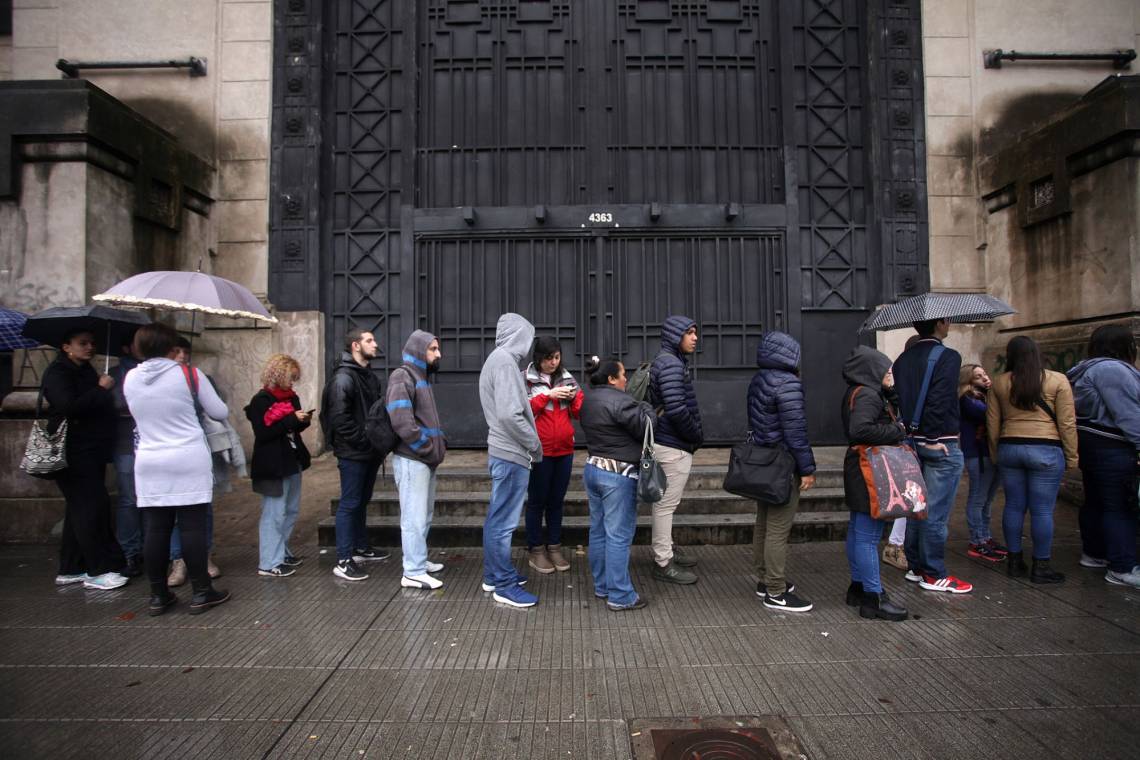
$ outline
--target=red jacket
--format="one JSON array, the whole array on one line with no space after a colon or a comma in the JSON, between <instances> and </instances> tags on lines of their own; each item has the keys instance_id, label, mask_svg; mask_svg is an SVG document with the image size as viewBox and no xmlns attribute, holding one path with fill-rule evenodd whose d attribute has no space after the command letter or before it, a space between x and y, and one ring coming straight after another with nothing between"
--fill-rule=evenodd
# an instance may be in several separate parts
<instances>
[{"instance_id":1,"label":"red jacket","mask_svg":"<svg viewBox=\"0 0 1140 760\"><path fill-rule=\"evenodd\" d=\"M583 392L571 374L563 369L561 377L551 384L531 363L525 373L531 407L535 419L536 429L542 445L544 457L572 455L574 450L574 432L570 417L578 418L583 400ZM571 386L577 390L577 394L570 402L553 399L549 394L553 387Z\"/></svg>"}]
</instances>

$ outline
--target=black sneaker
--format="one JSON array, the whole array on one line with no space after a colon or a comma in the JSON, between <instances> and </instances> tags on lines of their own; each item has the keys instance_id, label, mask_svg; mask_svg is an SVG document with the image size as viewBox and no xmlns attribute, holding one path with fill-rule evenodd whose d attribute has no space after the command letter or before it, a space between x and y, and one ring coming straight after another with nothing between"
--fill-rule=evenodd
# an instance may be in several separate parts
<instances>
[{"instance_id":1,"label":"black sneaker","mask_svg":"<svg viewBox=\"0 0 1140 760\"><path fill-rule=\"evenodd\" d=\"M765 582L761 581L757 583L756 590L756 595L762 598L767 595ZM794 582L790 579L785 578L786 588L785 592L794 592L795 588Z\"/></svg>"},{"instance_id":2,"label":"black sneaker","mask_svg":"<svg viewBox=\"0 0 1140 760\"><path fill-rule=\"evenodd\" d=\"M391 555L387 550L371 548L363 549L354 549L352 559L356 562L365 562L387 560Z\"/></svg>"},{"instance_id":3,"label":"black sneaker","mask_svg":"<svg viewBox=\"0 0 1140 760\"><path fill-rule=\"evenodd\" d=\"M334 575L345 580L354 581L361 581L368 578L368 574L364 572L357 566L353 560L340 560L334 567L333 571Z\"/></svg>"},{"instance_id":4,"label":"black sneaker","mask_svg":"<svg viewBox=\"0 0 1140 760\"><path fill-rule=\"evenodd\" d=\"M304 561L304 557L299 555L297 556L286 556L283 561L282 564L286 567L294 568L302 565Z\"/></svg>"},{"instance_id":5,"label":"black sneaker","mask_svg":"<svg viewBox=\"0 0 1140 760\"><path fill-rule=\"evenodd\" d=\"M633 602L623 605L618 605L607 603L607 608L611 611L617 612L641 609L646 607L648 603L643 597L639 596Z\"/></svg>"},{"instance_id":6,"label":"black sneaker","mask_svg":"<svg viewBox=\"0 0 1140 760\"><path fill-rule=\"evenodd\" d=\"M765 607L772 609L788 612L808 612L813 608L813 604L806 600L801 599L789 591L785 591L784 593L776 596L765 594L763 603Z\"/></svg>"},{"instance_id":7,"label":"black sneaker","mask_svg":"<svg viewBox=\"0 0 1140 760\"><path fill-rule=\"evenodd\" d=\"M672 561L680 567L687 568L695 567L698 563L697 559L685 553L679 547L673 546L673 556Z\"/></svg>"},{"instance_id":8,"label":"black sneaker","mask_svg":"<svg viewBox=\"0 0 1140 760\"><path fill-rule=\"evenodd\" d=\"M283 564L268 570L259 568L258 573L259 576L274 577L287 577L295 574L296 570Z\"/></svg>"},{"instance_id":9,"label":"black sneaker","mask_svg":"<svg viewBox=\"0 0 1140 760\"><path fill-rule=\"evenodd\" d=\"M660 581L682 585L688 585L697 583L698 579L694 573L677 565L675 559L663 568L655 563L651 574L653 578Z\"/></svg>"}]
</instances>

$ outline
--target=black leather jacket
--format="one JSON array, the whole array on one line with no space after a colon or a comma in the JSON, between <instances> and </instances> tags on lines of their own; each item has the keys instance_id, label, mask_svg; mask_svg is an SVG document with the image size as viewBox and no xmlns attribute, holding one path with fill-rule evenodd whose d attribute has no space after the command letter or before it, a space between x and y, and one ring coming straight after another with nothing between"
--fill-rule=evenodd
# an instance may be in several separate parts
<instances>
[{"instance_id":1,"label":"black leather jacket","mask_svg":"<svg viewBox=\"0 0 1140 760\"><path fill-rule=\"evenodd\" d=\"M360 367L348 352L342 354L341 361L336 368L325 389L321 419L327 441L337 458L364 461L372 460L377 455L365 434L365 423L368 410L381 395L380 380L369 367Z\"/></svg>"},{"instance_id":2,"label":"black leather jacket","mask_svg":"<svg viewBox=\"0 0 1140 760\"><path fill-rule=\"evenodd\" d=\"M639 402L626 393L608 386L593 387L585 394L580 413L580 422L586 439L588 454L630 463L640 462L646 420L654 417L653 407L644 402Z\"/></svg>"}]
</instances>

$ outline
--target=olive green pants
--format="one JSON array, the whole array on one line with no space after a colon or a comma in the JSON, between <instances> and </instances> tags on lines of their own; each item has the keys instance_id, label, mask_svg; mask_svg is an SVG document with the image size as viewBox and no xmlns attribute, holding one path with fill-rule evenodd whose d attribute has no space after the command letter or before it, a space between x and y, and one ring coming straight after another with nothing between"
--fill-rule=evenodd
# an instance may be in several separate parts
<instances>
[{"instance_id":1,"label":"olive green pants","mask_svg":"<svg viewBox=\"0 0 1140 760\"><path fill-rule=\"evenodd\" d=\"M799 487L802 479L798 476L794 479L791 497L786 504L776 505L758 501L753 540L753 563L755 572L759 579L765 586L768 594L774 596L781 594L786 590L785 572L788 544L788 540L800 499Z\"/></svg>"}]
</instances>

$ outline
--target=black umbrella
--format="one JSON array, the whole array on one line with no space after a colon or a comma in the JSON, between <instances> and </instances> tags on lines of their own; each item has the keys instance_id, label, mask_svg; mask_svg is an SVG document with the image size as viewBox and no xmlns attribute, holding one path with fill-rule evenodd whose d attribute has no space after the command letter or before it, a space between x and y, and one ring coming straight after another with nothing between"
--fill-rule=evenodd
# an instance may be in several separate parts
<instances>
[{"instance_id":1,"label":"black umbrella","mask_svg":"<svg viewBox=\"0 0 1140 760\"><path fill-rule=\"evenodd\" d=\"M909 326L918 321L947 319L955 323L972 323L992 321L1001 316L1017 313L1010 305L995 297L986 294L964 293L960 294L942 293L924 293L886 306L873 313L861 326L860 332L895 329Z\"/></svg>"},{"instance_id":2,"label":"black umbrella","mask_svg":"<svg viewBox=\"0 0 1140 760\"><path fill-rule=\"evenodd\" d=\"M121 346L130 344L137 329L151 321L145 313L118 309L100 305L86 305L77 307L59 307L47 309L28 318L21 332L24 336L55 347L61 347L67 334L76 330L84 330L93 333L96 346L103 346L105 356L122 356Z\"/></svg>"}]
</instances>

